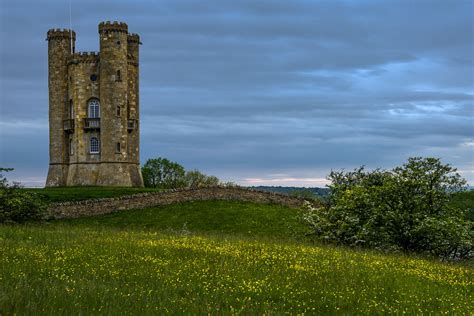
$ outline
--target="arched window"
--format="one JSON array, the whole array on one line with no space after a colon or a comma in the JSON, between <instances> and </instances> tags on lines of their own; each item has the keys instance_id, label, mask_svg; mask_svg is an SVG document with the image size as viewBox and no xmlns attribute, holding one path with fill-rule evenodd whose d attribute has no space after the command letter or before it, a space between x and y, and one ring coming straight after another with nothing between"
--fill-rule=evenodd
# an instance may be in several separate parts
<instances>
[{"instance_id":1,"label":"arched window","mask_svg":"<svg viewBox=\"0 0 474 316\"><path fill-rule=\"evenodd\" d=\"M100 105L99 100L95 99L91 99L88 104L88 118L100 118Z\"/></svg>"},{"instance_id":2,"label":"arched window","mask_svg":"<svg viewBox=\"0 0 474 316\"><path fill-rule=\"evenodd\" d=\"M90 142L90 152L91 154L95 154L100 152L100 146L99 139L96 137L91 137Z\"/></svg>"}]
</instances>

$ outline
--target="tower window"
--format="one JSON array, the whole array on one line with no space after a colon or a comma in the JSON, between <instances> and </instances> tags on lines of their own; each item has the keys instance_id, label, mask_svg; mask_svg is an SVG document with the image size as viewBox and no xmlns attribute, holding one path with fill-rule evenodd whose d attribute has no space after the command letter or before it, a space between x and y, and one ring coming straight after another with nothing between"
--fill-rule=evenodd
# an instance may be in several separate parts
<instances>
[{"instance_id":1,"label":"tower window","mask_svg":"<svg viewBox=\"0 0 474 316\"><path fill-rule=\"evenodd\" d=\"M74 155L74 148L73 139L69 139L69 153L71 156Z\"/></svg>"},{"instance_id":2,"label":"tower window","mask_svg":"<svg viewBox=\"0 0 474 316\"><path fill-rule=\"evenodd\" d=\"M90 140L90 152L91 154L95 154L100 152L100 146L99 139L96 137L92 137Z\"/></svg>"},{"instance_id":3,"label":"tower window","mask_svg":"<svg viewBox=\"0 0 474 316\"><path fill-rule=\"evenodd\" d=\"M72 98L69 102L69 117L70 119L74 119L74 110Z\"/></svg>"},{"instance_id":4,"label":"tower window","mask_svg":"<svg viewBox=\"0 0 474 316\"><path fill-rule=\"evenodd\" d=\"M122 107L118 106L116 108L116 116L120 117L121 113L121 108Z\"/></svg>"},{"instance_id":5,"label":"tower window","mask_svg":"<svg viewBox=\"0 0 474 316\"><path fill-rule=\"evenodd\" d=\"M96 81L98 77L97 76L96 74L92 74L90 77L91 82L92 81Z\"/></svg>"},{"instance_id":6,"label":"tower window","mask_svg":"<svg viewBox=\"0 0 474 316\"><path fill-rule=\"evenodd\" d=\"M88 104L88 118L100 118L100 105L99 100L95 99L91 99Z\"/></svg>"},{"instance_id":7,"label":"tower window","mask_svg":"<svg viewBox=\"0 0 474 316\"><path fill-rule=\"evenodd\" d=\"M121 151L121 144L122 143L118 142L116 144L116 153L120 153Z\"/></svg>"},{"instance_id":8,"label":"tower window","mask_svg":"<svg viewBox=\"0 0 474 316\"><path fill-rule=\"evenodd\" d=\"M119 70L117 70L115 79L116 79L117 82L122 81L121 76L121 71Z\"/></svg>"},{"instance_id":9,"label":"tower window","mask_svg":"<svg viewBox=\"0 0 474 316\"><path fill-rule=\"evenodd\" d=\"M118 39L116 42L117 46L120 46L121 44L121 43Z\"/></svg>"}]
</instances>

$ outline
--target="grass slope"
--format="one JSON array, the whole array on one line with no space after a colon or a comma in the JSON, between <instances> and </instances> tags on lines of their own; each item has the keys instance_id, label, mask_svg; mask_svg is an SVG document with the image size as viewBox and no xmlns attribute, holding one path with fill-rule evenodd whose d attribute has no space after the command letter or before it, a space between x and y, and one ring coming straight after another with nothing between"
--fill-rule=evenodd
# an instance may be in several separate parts
<instances>
[{"instance_id":1,"label":"grass slope","mask_svg":"<svg viewBox=\"0 0 474 316\"><path fill-rule=\"evenodd\" d=\"M295 217L295 211L284 207L249 203L216 201L187 203L87 218L52 222L47 224L0 226L0 314L32 314L39 315L62 314L203 314L207 313L280 314L285 312L315 314L382 314L386 313L433 314L447 313L458 314L473 314L473 269L469 266L446 264L417 258L311 245L307 242L289 240L294 231L303 228ZM185 222L190 233L182 229Z\"/></svg>"},{"instance_id":2,"label":"grass slope","mask_svg":"<svg viewBox=\"0 0 474 316\"><path fill-rule=\"evenodd\" d=\"M87 229L65 225L52 225L48 227L2 227L0 231L0 311L4 314L25 314L40 315L63 314L147 314L185 314L226 313L263 314L284 312L316 314L382 314L386 313L431 314L451 313L468 315L473 313L472 279L474 275L470 268L399 256L391 256L291 243L265 242L256 240L201 236L190 236L112 229Z\"/></svg>"},{"instance_id":3,"label":"grass slope","mask_svg":"<svg viewBox=\"0 0 474 316\"><path fill-rule=\"evenodd\" d=\"M194 201L196 202L179 203L175 204L125 212L120 212L88 218L73 219L53 222L54 223L66 223L70 225L100 229L106 227L131 230L178 231L197 233L228 234L235 235L254 236L284 239L303 235L306 228L298 218L297 211L283 206L233 201Z\"/></svg>"}]
</instances>

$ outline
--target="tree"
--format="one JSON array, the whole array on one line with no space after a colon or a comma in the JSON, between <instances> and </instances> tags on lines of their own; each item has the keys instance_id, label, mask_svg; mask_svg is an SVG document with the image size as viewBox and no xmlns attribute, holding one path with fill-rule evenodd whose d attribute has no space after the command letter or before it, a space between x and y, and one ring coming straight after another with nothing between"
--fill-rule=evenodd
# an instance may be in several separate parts
<instances>
[{"instance_id":1,"label":"tree","mask_svg":"<svg viewBox=\"0 0 474 316\"><path fill-rule=\"evenodd\" d=\"M146 187L150 187L161 188L165 189L183 187L184 185L184 178L185 172L184 167L177 163L169 160L165 158L160 157L155 159L149 159L145 164L142 169L142 174L144 179L144 183Z\"/></svg>"},{"instance_id":2,"label":"tree","mask_svg":"<svg viewBox=\"0 0 474 316\"><path fill-rule=\"evenodd\" d=\"M462 190L467 182L449 165L442 164L438 158L409 158L407 163L390 171L378 169L369 172L363 167L350 171L332 171L327 178L332 182L329 186L331 192L328 205L318 209L309 207L303 218L311 225L314 235L321 240L353 246L369 247L387 250L397 250L429 253L444 258L464 258L472 256L474 235L472 222L468 221L467 214L464 210L450 206L449 202L454 192Z\"/></svg>"},{"instance_id":3,"label":"tree","mask_svg":"<svg viewBox=\"0 0 474 316\"><path fill-rule=\"evenodd\" d=\"M233 186L234 184L230 182L226 183L222 183L217 177L207 175L197 170L185 171L184 167L177 163L164 158L160 157L155 159L148 159L142 169L142 173L145 186L165 189L182 188L194 188L216 186Z\"/></svg>"}]
</instances>

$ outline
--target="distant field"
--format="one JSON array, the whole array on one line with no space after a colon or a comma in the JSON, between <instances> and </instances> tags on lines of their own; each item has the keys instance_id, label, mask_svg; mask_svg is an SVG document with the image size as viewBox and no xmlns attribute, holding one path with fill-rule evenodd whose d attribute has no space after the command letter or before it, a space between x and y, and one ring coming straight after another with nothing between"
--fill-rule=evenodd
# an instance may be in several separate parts
<instances>
[{"instance_id":1,"label":"distant field","mask_svg":"<svg viewBox=\"0 0 474 316\"><path fill-rule=\"evenodd\" d=\"M0 314L25 314L36 315L65 314L238 314L280 314L284 313L329 314L446 314L473 315L474 269L469 265L449 264L399 255L388 255L338 248L317 246L303 240L298 241L293 238L295 232L305 227L295 218L297 211L279 206L237 202L214 201L185 203L135 211L130 211L95 217L16 226L0 225Z\"/></svg>"}]
</instances>

